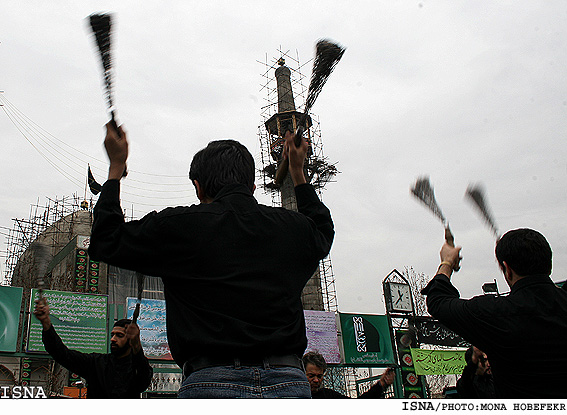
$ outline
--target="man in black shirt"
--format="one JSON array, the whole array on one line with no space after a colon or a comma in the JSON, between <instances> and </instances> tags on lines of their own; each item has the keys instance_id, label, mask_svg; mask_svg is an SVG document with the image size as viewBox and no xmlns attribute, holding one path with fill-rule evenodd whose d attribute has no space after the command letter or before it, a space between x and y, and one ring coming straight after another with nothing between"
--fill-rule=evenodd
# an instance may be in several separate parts
<instances>
[{"instance_id":1,"label":"man in black shirt","mask_svg":"<svg viewBox=\"0 0 567 415\"><path fill-rule=\"evenodd\" d=\"M327 368L327 364L324 358L320 353L314 352L308 352L302 358L308 380L310 385L312 399L341 399L349 397L342 394L331 389L323 387L325 373ZM394 382L395 373L393 369L387 368L378 381L370 389L359 396L359 398L383 398L386 390Z\"/></svg>"},{"instance_id":2,"label":"man in black shirt","mask_svg":"<svg viewBox=\"0 0 567 415\"><path fill-rule=\"evenodd\" d=\"M440 252L441 264L436 275L421 293L427 295L428 313L486 353L490 361L497 398L567 398L567 389L563 383L567 374L567 356L564 352L567 348L567 293L556 286L550 278L552 266L552 251L545 237L535 230L527 229L516 229L506 233L497 242L495 254L506 281L512 290L508 296L482 295L468 300L460 299L459 292L450 282L451 273L458 266L460 247L453 247L445 243Z\"/></svg>"},{"instance_id":3,"label":"man in black shirt","mask_svg":"<svg viewBox=\"0 0 567 415\"><path fill-rule=\"evenodd\" d=\"M457 382L456 386L458 393L458 397L467 399L476 398L495 398L494 384L490 364L485 353L472 345L465 353L465 361L467 364L464 369L461 376Z\"/></svg>"},{"instance_id":4,"label":"man in black shirt","mask_svg":"<svg viewBox=\"0 0 567 415\"><path fill-rule=\"evenodd\" d=\"M293 144L294 134L286 133L286 151L289 162L289 171L295 186L298 212L260 205L253 196L255 172L253 157L243 145L233 140L214 141L194 156L189 175L201 204L192 206L171 208L149 214L140 220L125 223L120 204L120 181L128 154L126 135L108 126L105 144L110 161L109 175L95 208L89 253L93 259L162 278L167 310L168 341L173 358L183 370L184 381L178 397L309 397L309 386L300 361L307 344L301 297L302 289L330 249L334 234L330 212L319 200L313 187L306 183L303 166L308 146L303 138L299 148Z\"/></svg>"},{"instance_id":5,"label":"man in black shirt","mask_svg":"<svg viewBox=\"0 0 567 415\"><path fill-rule=\"evenodd\" d=\"M55 361L70 371L84 378L87 382L87 398L140 398L140 394L147 389L151 382L153 374L153 370L143 352L140 341L138 325L126 319L120 320L115 323L111 333L111 354L89 353L83 353L66 347L56 332L49 315L49 308L46 299L36 301L34 314L43 325L42 340L46 350Z\"/></svg>"}]
</instances>

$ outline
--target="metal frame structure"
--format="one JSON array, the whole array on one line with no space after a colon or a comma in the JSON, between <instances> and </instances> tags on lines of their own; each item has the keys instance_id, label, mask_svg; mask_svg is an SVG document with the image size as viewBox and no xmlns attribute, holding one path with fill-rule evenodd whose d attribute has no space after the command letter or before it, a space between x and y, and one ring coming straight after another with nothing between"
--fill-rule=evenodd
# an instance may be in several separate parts
<instances>
[{"instance_id":1,"label":"metal frame structure","mask_svg":"<svg viewBox=\"0 0 567 415\"><path fill-rule=\"evenodd\" d=\"M51 226L60 223L60 219L79 210L89 210L92 214L92 200L88 201L74 194L72 197L64 197L60 199L53 199L47 198L47 202L42 206L37 203L30 206L30 211L28 219L23 219L13 218L13 228L0 227L8 232L6 241L5 260L5 266L2 285L11 285L13 273L23 254L33 241L35 240ZM63 229L54 228L48 236L49 240L55 245L59 239L59 235L67 231Z\"/></svg>"},{"instance_id":2,"label":"metal frame structure","mask_svg":"<svg viewBox=\"0 0 567 415\"><path fill-rule=\"evenodd\" d=\"M301 102L299 110L304 108L307 91L306 83L306 77L301 70L312 61L311 60L301 65L297 51L296 56L292 56L289 50L285 51L280 47L277 51L277 58L268 59L267 53L265 62L257 61L265 67L262 73L263 81L260 90L266 92L265 105L261 107L260 115L262 120L258 128L258 135L260 143L260 154L262 168L260 172L264 190L272 196L272 206L282 206L282 199L279 186L274 184L274 179L277 166L277 161L273 159L271 152L274 137L267 130L265 122L276 114L278 110L278 93L276 80L274 74L277 67L281 65L280 60L285 59L291 72L291 85L297 102ZM338 172L334 164L329 164L323 153L323 148L320 125L318 117L312 115L312 124L308 133L311 146L311 154L308 158L306 165L308 180L315 188L320 197L326 184L331 181ZM321 261L319 269L321 294L325 311L337 311L338 307L336 295L335 282L330 255Z\"/></svg>"}]
</instances>

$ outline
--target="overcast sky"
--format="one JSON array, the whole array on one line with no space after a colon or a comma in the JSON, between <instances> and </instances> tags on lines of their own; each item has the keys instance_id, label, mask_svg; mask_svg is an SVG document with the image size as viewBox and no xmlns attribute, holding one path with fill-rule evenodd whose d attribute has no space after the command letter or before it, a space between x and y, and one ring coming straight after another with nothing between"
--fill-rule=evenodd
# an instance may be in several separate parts
<instances>
[{"instance_id":1,"label":"overcast sky","mask_svg":"<svg viewBox=\"0 0 567 415\"><path fill-rule=\"evenodd\" d=\"M418 176L429 175L439 203L463 252L462 270L452 278L464 297L481 294L481 285L496 278L501 290L507 291L494 258L494 237L463 197L469 183L483 183L500 231L531 226L547 236L554 252L554 281L567 279L567 224L565 217L567 190L567 3L563 1L355 1L210 1L204 2L20 1L4 0L0 30L0 87L4 109L0 114L2 151L0 195L0 227L11 228L13 218L27 218L32 204L84 192L86 163L90 162L97 180L104 182L107 164L102 142L106 111L102 96L101 69L84 17L96 11L114 11L117 20L114 34L115 96L118 117L128 131L131 146L130 175L124 181L124 205L138 217L154 209L197 202L186 173L193 154L213 139L234 138L248 146L260 167L259 131L261 107L266 104L262 62L277 60L280 47L307 63L319 38L331 38L348 48L312 109L320 121L325 154L341 172L322 195L333 216L337 233L331 253L340 312L384 313L381 282L391 270L409 266L432 277L438 265L444 230L438 220L410 196L410 187ZM257 190L258 200L270 205L270 197ZM310 64L301 69L309 77ZM49 140L51 147L40 147Z\"/></svg>"}]
</instances>

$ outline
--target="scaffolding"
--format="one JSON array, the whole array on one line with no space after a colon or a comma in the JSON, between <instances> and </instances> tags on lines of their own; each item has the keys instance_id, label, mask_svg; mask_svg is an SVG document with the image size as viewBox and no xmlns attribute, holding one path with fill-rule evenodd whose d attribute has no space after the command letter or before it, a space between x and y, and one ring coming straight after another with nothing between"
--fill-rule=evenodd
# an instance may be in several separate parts
<instances>
[{"instance_id":1,"label":"scaffolding","mask_svg":"<svg viewBox=\"0 0 567 415\"><path fill-rule=\"evenodd\" d=\"M265 62L257 61L265 67L262 73L263 80L260 90L265 92L265 105L262 106L260 115L262 120L258 128L258 135L260 143L261 168L260 173L264 190L272 197L272 206L282 206L280 187L274 183L278 160L274 155L275 147L284 145L280 137L275 137L269 133L265 125L266 121L275 115L278 110L278 90L274 72L284 59L291 73L290 80L296 102L301 103L299 107L300 112L304 107L307 93L306 77L301 71L311 60L301 65L298 53L292 56L289 50L285 51L280 47L277 51L277 57L269 59L266 53ZM334 179L338 172L335 165L328 162L323 152L319 118L310 113L312 123L309 133L311 151L306 163L306 178L315 188L320 198L326 184ZM338 306L337 302L334 275L330 255L320 262L319 273L321 282L319 287L323 301L323 306L326 311L337 311Z\"/></svg>"},{"instance_id":2,"label":"scaffolding","mask_svg":"<svg viewBox=\"0 0 567 415\"><path fill-rule=\"evenodd\" d=\"M274 206L282 206L280 187L274 184L274 180L278 161L274 154L280 154L283 143L281 137L275 139L267 130L265 123L278 112L278 94L276 80L274 74L277 67L281 64L283 58L291 72L291 85L296 101L303 102L298 108L300 112L304 109L307 90L305 85L306 77L301 71L303 67L312 61L300 65L299 56L292 57L289 51L284 52L281 48L277 50L279 57L269 60L266 54L266 62L260 62L265 68L262 74L264 80L259 92L265 91L266 97L266 104L262 106L260 114L262 121L258 128L262 168L260 172L263 182L262 187L271 195ZM311 183L320 195L327 183L334 181L334 177L339 173L335 163L329 163L328 158L324 156L319 118L310 112L312 124L309 130L310 150L309 156L306 162L306 180Z\"/></svg>"},{"instance_id":3,"label":"scaffolding","mask_svg":"<svg viewBox=\"0 0 567 415\"><path fill-rule=\"evenodd\" d=\"M13 228L2 227L6 232L5 265L2 285L11 285L16 266L24 257L24 253L37 238L41 235L50 247L52 252L57 252L62 244L66 244L71 236L70 234L72 226L60 219L70 215L70 221L74 212L88 210L92 215L92 199L88 201L81 197L74 195L53 199L48 197L44 205L40 205L39 198L36 204L31 205L28 219L13 218Z\"/></svg>"}]
</instances>

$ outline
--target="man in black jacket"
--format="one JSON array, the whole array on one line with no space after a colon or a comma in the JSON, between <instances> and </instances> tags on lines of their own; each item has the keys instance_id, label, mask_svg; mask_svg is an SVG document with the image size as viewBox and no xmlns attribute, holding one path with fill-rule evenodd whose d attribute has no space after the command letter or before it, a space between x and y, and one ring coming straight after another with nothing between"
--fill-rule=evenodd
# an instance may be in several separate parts
<instances>
[{"instance_id":1,"label":"man in black jacket","mask_svg":"<svg viewBox=\"0 0 567 415\"><path fill-rule=\"evenodd\" d=\"M105 144L110 161L109 175L95 208L89 253L92 259L162 278L167 310L168 341L173 358L183 370L184 381L179 392L180 398L251 397L310 397L309 388L300 359L307 345L301 297L302 289L330 249L334 234L330 212L319 200L313 187L307 183L302 169L308 146L304 138L298 148L293 143L294 135L287 132L285 150L289 163L289 172L295 186L298 212L260 205L253 196L255 172L253 157L243 145L233 140L214 141L195 155L191 164L189 175L201 204L187 207L183 206L150 213L140 220L125 223L120 204L120 182L128 154L128 145L125 133L108 126Z\"/></svg>"},{"instance_id":2,"label":"man in black jacket","mask_svg":"<svg viewBox=\"0 0 567 415\"><path fill-rule=\"evenodd\" d=\"M51 322L47 300L43 299L36 301L34 314L43 325L42 340L46 350L55 361L70 371L84 378L87 382L87 398L140 398L140 394L147 389L151 382L153 374L153 370L144 354L141 346L138 326L127 319L123 319L116 322L111 332L111 354L91 353L84 353L67 348L62 341Z\"/></svg>"},{"instance_id":3,"label":"man in black jacket","mask_svg":"<svg viewBox=\"0 0 567 415\"><path fill-rule=\"evenodd\" d=\"M552 251L545 237L537 231L529 229L516 229L506 233L497 242L495 254L506 281L512 290L508 296L482 295L468 300L460 299L458 290L449 282L452 272L458 266L460 247L453 247L445 243L440 252L441 264L436 275L421 293L427 295L427 304L429 313L465 339L486 353L490 361L497 398L567 398L567 389L563 383L567 373L567 356L564 352L567 348L567 292L556 286L550 278L552 267Z\"/></svg>"},{"instance_id":4,"label":"man in black jacket","mask_svg":"<svg viewBox=\"0 0 567 415\"><path fill-rule=\"evenodd\" d=\"M467 364L464 369L461 376L457 382L456 386L459 398L469 399L474 398L495 398L494 384L490 364L485 353L472 345L465 353L465 361Z\"/></svg>"},{"instance_id":5,"label":"man in black jacket","mask_svg":"<svg viewBox=\"0 0 567 415\"><path fill-rule=\"evenodd\" d=\"M302 358L306 373L311 389L311 395L313 399L343 399L349 397L342 394L331 389L323 387L324 381L324 376L327 369L327 364L324 358L320 353L314 352L308 352ZM394 369L388 368L382 375L379 380L370 389L359 396L359 398L383 398L386 390L393 383L395 376Z\"/></svg>"}]
</instances>

